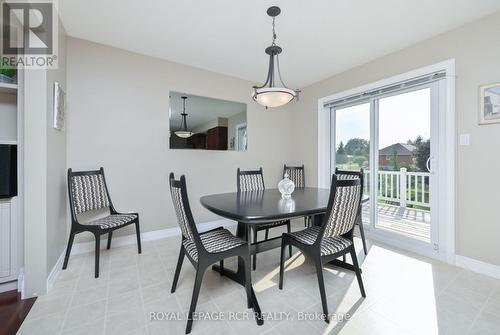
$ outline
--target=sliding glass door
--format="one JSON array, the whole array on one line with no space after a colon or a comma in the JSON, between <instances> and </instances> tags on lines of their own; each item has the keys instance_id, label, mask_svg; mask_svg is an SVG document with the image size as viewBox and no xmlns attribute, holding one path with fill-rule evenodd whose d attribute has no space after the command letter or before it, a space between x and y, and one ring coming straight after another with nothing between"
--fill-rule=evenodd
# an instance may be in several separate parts
<instances>
[{"instance_id":1,"label":"sliding glass door","mask_svg":"<svg viewBox=\"0 0 500 335\"><path fill-rule=\"evenodd\" d=\"M347 105L340 104L331 108L332 175L335 168L353 170L363 169L365 173L365 197L370 199L363 206L363 222L367 231L387 242L402 246L409 244L428 250L438 250L437 206L435 204L439 196L437 192L438 173L437 166L439 104L440 86L437 80L421 85L416 85L410 88L393 89L389 92L379 92L365 99L360 99Z\"/></svg>"},{"instance_id":2,"label":"sliding glass door","mask_svg":"<svg viewBox=\"0 0 500 335\"><path fill-rule=\"evenodd\" d=\"M370 174L370 102L368 101L363 103L342 108L336 109L332 116L332 128L337 130L331 133L335 135L334 142L334 149L331 156L334 157L333 166L341 170L358 170L363 169L365 173L364 184L364 196L369 198L370 188L369 176ZM363 212L363 222L368 225L370 221L370 215L367 207Z\"/></svg>"},{"instance_id":3,"label":"sliding glass door","mask_svg":"<svg viewBox=\"0 0 500 335\"><path fill-rule=\"evenodd\" d=\"M431 135L431 87L426 87L421 89L396 94L378 99L377 184L376 202L377 210L377 218L375 228L431 244L431 180L430 165L432 140Z\"/></svg>"}]
</instances>

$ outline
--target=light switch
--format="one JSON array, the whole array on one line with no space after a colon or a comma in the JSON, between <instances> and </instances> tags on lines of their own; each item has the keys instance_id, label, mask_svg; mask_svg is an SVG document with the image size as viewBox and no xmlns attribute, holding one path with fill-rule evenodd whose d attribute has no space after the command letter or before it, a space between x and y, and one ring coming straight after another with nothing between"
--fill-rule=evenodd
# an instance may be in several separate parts
<instances>
[{"instance_id":1,"label":"light switch","mask_svg":"<svg viewBox=\"0 0 500 335\"><path fill-rule=\"evenodd\" d=\"M459 137L459 144L462 146L469 146L470 144L470 135L468 134L460 134Z\"/></svg>"}]
</instances>

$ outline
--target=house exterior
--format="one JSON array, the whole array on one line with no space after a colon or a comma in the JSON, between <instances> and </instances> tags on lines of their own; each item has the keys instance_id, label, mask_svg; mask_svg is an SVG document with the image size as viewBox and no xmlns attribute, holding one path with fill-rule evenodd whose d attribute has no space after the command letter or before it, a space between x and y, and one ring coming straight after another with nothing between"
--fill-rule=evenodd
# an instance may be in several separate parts
<instances>
[{"instance_id":1,"label":"house exterior","mask_svg":"<svg viewBox=\"0 0 500 335\"><path fill-rule=\"evenodd\" d=\"M389 169L393 167L393 162L392 158L395 151L396 154L396 159L398 166L403 167L409 166L414 163L414 156L416 147L414 145L402 143L396 143L379 150L379 167L385 169Z\"/></svg>"}]
</instances>

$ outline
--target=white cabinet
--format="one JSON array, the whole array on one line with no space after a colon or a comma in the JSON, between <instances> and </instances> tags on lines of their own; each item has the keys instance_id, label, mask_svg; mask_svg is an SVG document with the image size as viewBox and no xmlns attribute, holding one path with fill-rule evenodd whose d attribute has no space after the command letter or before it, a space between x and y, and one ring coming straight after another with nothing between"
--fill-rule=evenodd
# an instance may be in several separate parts
<instances>
[{"instance_id":1,"label":"white cabinet","mask_svg":"<svg viewBox=\"0 0 500 335\"><path fill-rule=\"evenodd\" d=\"M18 252L18 234L17 219L16 221L17 215L16 211L17 209L17 198L11 199L0 199L0 283L16 280L18 276L19 269L17 256Z\"/></svg>"},{"instance_id":2,"label":"white cabinet","mask_svg":"<svg viewBox=\"0 0 500 335\"><path fill-rule=\"evenodd\" d=\"M0 202L0 282L3 278L11 276L11 206L10 202L2 201L4 202Z\"/></svg>"},{"instance_id":3,"label":"white cabinet","mask_svg":"<svg viewBox=\"0 0 500 335\"><path fill-rule=\"evenodd\" d=\"M18 160L18 196L10 199L0 199L0 293L17 281L23 264L24 246L23 235L24 237L22 192L23 174L22 164L23 154L23 131L24 127L23 108L24 96L19 88L23 88L24 73L20 68L17 74L19 85L13 84L0 83L0 143L5 144L17 144L18 150L17 154Z\"/></svg>"}]
</instances>

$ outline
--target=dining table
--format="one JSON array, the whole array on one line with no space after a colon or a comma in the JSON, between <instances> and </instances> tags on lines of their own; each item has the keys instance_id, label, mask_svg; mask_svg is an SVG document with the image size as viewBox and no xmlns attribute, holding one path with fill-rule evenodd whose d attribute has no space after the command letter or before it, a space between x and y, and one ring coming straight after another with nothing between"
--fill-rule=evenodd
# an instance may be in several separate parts
<instances>
[{"instance_id":1,"label":"dining table","mask_svg":"<svg viewBox=\"0 0 500 335\"><path fill-rule=\"evenodd\" d=\"M236 235L249 243L251 254L264 252L281 246L281 236L259 241L251 241L249 233L251 227L259 224L304 217L312 217L313 224L321 225L325 213L327 209L330 193L329 189L309 187L295 188L290 198L283 198L278 189L268 189L256 191L247 191L205 195L200 198L201 206L222 217L237 222ZM212 269L242 285L245 285L244 262L239 258L236 271L225 268L221 269L218 265L213 265ZM252 288L252 301L258 324L263 324L263 317L255 293ZM350 269L351 265L336 259L332 264Z\"/></svg>"}]
</instances>

